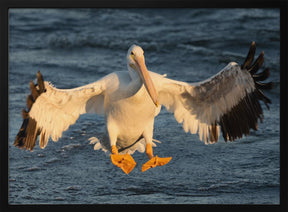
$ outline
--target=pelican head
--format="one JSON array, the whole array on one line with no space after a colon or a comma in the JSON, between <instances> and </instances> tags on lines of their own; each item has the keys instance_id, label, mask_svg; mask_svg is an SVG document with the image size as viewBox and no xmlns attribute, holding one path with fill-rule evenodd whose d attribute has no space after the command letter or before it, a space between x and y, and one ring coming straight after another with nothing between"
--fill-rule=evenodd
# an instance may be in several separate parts
<instances>
[{"instance_id":1,"label":"pelican head","mask_svg":"<svg viewBox=\"0 0 288 212\"><path fill-rule=\"evenodd\" d=\"M152 80L150 76L147 68L145 64L144 52L142 48L141 47L136 45L132 45L129 49L127 55L127 63L132 69L134 71L140 76L140 78L144 84L152 100L157 107L159 106L158 97L157 93Z\"/></svg>"}]
</instances>

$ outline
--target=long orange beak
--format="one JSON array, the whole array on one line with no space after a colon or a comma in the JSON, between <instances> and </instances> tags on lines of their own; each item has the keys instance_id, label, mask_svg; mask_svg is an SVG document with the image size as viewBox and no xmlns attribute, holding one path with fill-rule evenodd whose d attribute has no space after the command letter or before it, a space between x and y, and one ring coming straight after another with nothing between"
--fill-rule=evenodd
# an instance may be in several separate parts
<instances>
[{"instance_id":1,"label":"long orange beak","mask_svg":"<svg viewBox=\"0 0 288 212\"><path fill-rule=\"evenodd\" d=\"M150 96L152 100L156 106L157 107L159 106L158 97L157 93L152 80L150 76L146 66L145 63L144 57L140 59L134 57L134 59L136 63L137 64L140 71L140 76Z\"/></svg>"}]
</instances>

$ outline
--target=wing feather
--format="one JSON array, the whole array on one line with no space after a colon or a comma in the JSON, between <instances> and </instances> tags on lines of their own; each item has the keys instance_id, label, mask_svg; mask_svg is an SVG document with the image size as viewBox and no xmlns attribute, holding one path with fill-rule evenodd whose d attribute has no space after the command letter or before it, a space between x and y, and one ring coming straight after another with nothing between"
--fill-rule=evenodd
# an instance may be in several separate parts
<instances>
[{"instance_id":1,"label":"wing feather","mask_svg":"<svg viewBox=\"0 0 288 212\"><path fill-rule=\"evenodd\" d=\"M224 69L214 76L202 82L189 84L187 83L168 79L154 73L153 78L158 85L159 103L164 105L168 111L173 112L177 122L182 123L185 132L190 131L192 134L199 133L199 138L207 143L213 143L218 141L219 135L221 130L225 141L229 140L232 141L245 135L248 135L251 129L257 130L259 118L262 123L263 117L263 112L259 100L263 101L269 110L270 99L265 96L261 89L272 89L272 83L261 83L257 80L266 80L269 76L269 69L265 69L262 73L256 74L264 61L264 53L262 52L252 65L256 48L254 41L252 43L245 61L244 65L240 66L234 62L229 63Z\"/></svg>"},{"instance_id":2,"label":"wing feather","mask_svg":"<svg viewBox=\"0 0 288 212\"><path fill-rule=\"evenodd\" d=\"M51 83L44 81L40 71L37 74L37 85L34 85L33 81L30 82L31 95L28 95L27 104L28 111L23 110L23 123L15 139L14 145L18 147L27 149L32 151L35 145L38 135L40 135L39 144L41 148L45 148L50 137L51 137L53 141L57 141L62 135L62 133L68 129L70 125L74 124L81 114L88 112L103 113L103 103L105 87L105 83L109 79L110 75L107 76L96 82L80 87L73 89L56 89Z\"/></svg>"}]
</instances>

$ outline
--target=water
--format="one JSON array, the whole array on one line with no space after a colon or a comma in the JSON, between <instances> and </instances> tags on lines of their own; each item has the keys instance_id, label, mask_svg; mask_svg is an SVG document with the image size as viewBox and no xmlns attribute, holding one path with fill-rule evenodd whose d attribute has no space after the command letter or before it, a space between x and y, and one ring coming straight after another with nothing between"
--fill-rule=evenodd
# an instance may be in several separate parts
<instances>
[{"instance_id":1,"label":"water","mask_svg":"<svg viewBox=\"0 0 288 212\"><path fill-rule=\"evenodd\" d=\"M274 9L51 9L9 9L9 175L9 204L94 204L117 203L124 204L145 203L176 204L180 203L193 204L279 204L279 147L280 67L279 63L280 47L279 10ZM189 82L201 81L217 73L230 61L243 63L252 40L256 41L257 54L265 50L265 66L271 68L271 79L275 84L274 89L265 93L273 102L269 111L263 106L265 119L257 132L252 131L249 136L231 143L225 143L222 136L217 144L207 145L200 141L197 135L185 134L182 128L164 108L155 121L154 137L162 142L153 151L161 157L173 156L169 164L141 173L141 166L147 159L145 154L135 153L133 156L137 164L135 168L128 176L120 170L111 164L110 159L103 151L94 151L88 140L92 136L100 137L105 131L103 118L96 115L84 115L64 133L62 138L56 143L49 141L48 146L42 151L37 144L32 153L14 147L13 142L22 122L21 111L25 104L26 96L29 92L29 81L36 78L36 72L40 69L45 78L60 88L71 88L92 82L113 71L126 69L126 52L131 44L136 43L144 48L148 70L167 75L171 78Z\"/></svg>"}]
</instances>

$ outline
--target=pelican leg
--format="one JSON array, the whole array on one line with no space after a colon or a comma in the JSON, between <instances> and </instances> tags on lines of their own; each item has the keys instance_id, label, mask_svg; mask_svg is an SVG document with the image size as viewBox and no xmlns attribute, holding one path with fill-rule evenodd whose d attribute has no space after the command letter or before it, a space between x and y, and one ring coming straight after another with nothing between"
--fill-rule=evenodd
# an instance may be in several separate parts
<instances>
[{"instance_id":1,"label":"pelican leg","mask_svg":"<svg viewBox=\"0 0 288 212\"><path fill-rule=\"evenodd\" d=\"M149 143L147 143L146 146L146 153L148 157L150 160L146 162L146 163L142 165L142 172L143 172L151 168L155 168L157 166L162 166L168 163L172 158L172 157L161 158L156 155L154 158L153 153L152 145Z\"/></svg>"},{"instance_id":2,"label":"pelican leg","mask_svg":"<svg viewBox=\"0 0 288 212\"><path fill-rule=\"evenodd\" d=\"M112 145L111 150L112 154L111 155L111 160L114 165L120 168L127 174L128 174L133 170L136 165L136 163L133 158L130 154L119 155L118 152L116 145Z\"/></svg>"}]
</instances>

